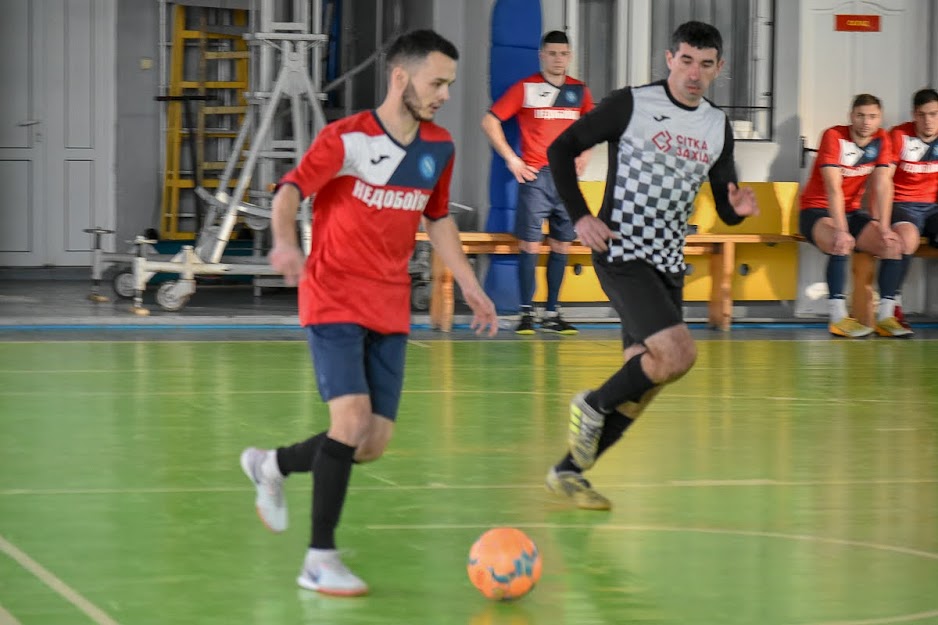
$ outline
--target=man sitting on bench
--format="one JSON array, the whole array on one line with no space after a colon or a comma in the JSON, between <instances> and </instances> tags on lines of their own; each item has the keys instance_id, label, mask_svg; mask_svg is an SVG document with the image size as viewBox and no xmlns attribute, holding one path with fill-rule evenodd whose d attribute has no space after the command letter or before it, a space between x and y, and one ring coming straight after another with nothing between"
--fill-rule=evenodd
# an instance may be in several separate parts
<instances>
[{"instance_id":1,"label":"man sitting on bench","mask_svg":"<svg viewBox=\"0 0 938 625\"><path fill-rule=\"evenodd\" d=\"M938 234L934 227L938 225L938 90L928 88L917 91L913 96L913 120L893 127L889 132L894 154L892 170L894 186L892 229L902 240L902 270L899 284L900 288L911 259L919 245L921 236L927 236L933 245ZM905 322L897 296L894 317L911 333L911 329Z\"/></svg>"},{"instance_id":2,"label":"man sitting on bench","mask_svg":"<svg viewBox=\"0 0 938 625\"><path fill-rule=\"evenodd\" d=\"M807 240L828 256L827 274L830 314L829 333L854 339L867 336L874 331L847 314L845 294L848 256L856 249L880 257L879 283L881 302L876 331L883 336L905 336L910 333L893 316L894 298L898 288L902 268L900 239L888 224L892 209L890 201L891 181L889 174L892 155L888 134L881 128L882 110L880 99L867 93L855 97L851 108L850 125L834 126L824 131L810 178L801 197L800 230ZM861 209L861 201L868 178L872 181L872 210L882 221L878 221Z\"/></svg>"}]
</instances>

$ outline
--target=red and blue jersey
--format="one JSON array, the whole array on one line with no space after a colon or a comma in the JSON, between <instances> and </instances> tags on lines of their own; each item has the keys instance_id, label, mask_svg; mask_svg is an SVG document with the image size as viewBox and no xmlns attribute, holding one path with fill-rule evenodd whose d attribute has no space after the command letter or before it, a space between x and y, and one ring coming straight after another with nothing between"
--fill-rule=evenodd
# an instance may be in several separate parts
<instances>
[{"instance_id":1,"label":"red and blue jersey","mask_svg":"<svg viewBox=\"0 0 938 625\"><path fill-rule=\"evenodd\" d=\"M564 84L558 87L552 84L541 74L537 73L514 84L492 105L490 112L503 122L517 115L521 137L521 157L526 164L538 170L547 165L547 149L558 136L584 114L593 109L594 105L590 91L583 82L567 76Z\"/></svg>"},{"instance_id":2,"label":"red and blue jersey","mask_svg":"<svg viewBox=\"0 0 938 625\"><path fill-rule=\"evenodd\" d=\"M849 213L860 209L866 181L876 167L888 167L893 159L888 134L882 129L878 130L867 145L860 147L851 138L849 125L831 127L823 133L811 174L808 182L801 197L801 209L812 208L829 208L829 200L821 172L822 167L838 167L843 175L842 184L845 212Z\"/></svg>"},{"instance_id":3,"label":"red and blue jersey","mask_svg":"<svg viewBox=\"0 0 938 625\"><path fill-rule=\"evenodd\" d=\"M896 167L894 174L894 202L938 203L938 139L928 143L920 139L917 135L914 122L908 122L891 128L890 135Z\"/></svg>"},{"instance_id":4,"label":"red and blue jersey","mask_svg":"<svg viewBox=\"0 0 938 625\"><path fill-rule=\"evenodd\" d=\"M280 184L294 184L304 198L313 195L312 247L299 288L299 311L301 324L354 323L382 333L409 333L411 284L408 269L421 216L434 220L448 216L449 187L453 169L454 145L448 131L430 122L421 122L416 138L407 146L397 143L385 130L374 111L366 111L329 124L318 135L298 166L283 177Z\"/></svg>"}]
</instances>

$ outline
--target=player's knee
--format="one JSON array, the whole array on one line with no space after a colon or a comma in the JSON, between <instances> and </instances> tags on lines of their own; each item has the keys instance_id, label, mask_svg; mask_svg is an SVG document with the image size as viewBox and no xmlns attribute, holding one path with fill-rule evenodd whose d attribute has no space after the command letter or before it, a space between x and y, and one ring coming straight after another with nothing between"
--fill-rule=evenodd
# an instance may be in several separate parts
<instances>
[{"instance_id":1,"label":"player's knee","mask_svg":"<svg viewBox=\"0 0 938 625\"><path fill-rule=\"evenodd\" d=\"M696 362L697 356L696 344L692 341L687 341L679 344L672 354L673 357L670 380L676 379L682 376L690 370Z\"/></svg>"},{"instance_id":2,"label":"player's knee","mask_svg":"<svg viewBox=\"0 0 938 625\"><path fill-rule=\"evenodd\" d=\"M519 239L519 249L524 252L531 254L535 254L539 253L540 249L540 242L520 241Z\"/></svg>"},{"instance_id":3,"label":"player's knee","mask_svg":"<svg viewBox=\"0 0 938 625\"><path fill-rule=\"evenodd\" d=\"M384 454L385 447L367 443L357 448L354 457L356 462L362 464L372 462L380 458Z\"/></svg>"},{"instance_id":4,"label":"player's knee","mask_svg":"<svg viewBox=\"0 0 938 625\"><path fill-rule=\"evenodd\" d=\"M551 251L562 254L567 254L570 248L571 242L565 241L561 241L549 238L548 241Z\"/></svg>"},{"instance_id":5,"label":"player's knee","mask_svg":"<svg viewBox=\"0 0 938 625\"><path fill-rule=\"evenodd\" d=\"M681 377L691 369L697 358L696 344L691 340L685 341L675 341L671 343L664 349L656 350L651 360L648 374L650 379L660 384L672 382Z\"/></svg>"}]
</instances>

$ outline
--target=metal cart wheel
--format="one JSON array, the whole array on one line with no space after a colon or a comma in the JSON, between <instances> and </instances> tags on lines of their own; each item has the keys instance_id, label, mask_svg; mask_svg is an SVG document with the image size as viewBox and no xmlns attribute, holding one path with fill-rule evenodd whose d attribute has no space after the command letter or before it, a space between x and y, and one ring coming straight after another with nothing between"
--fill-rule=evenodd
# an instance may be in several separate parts
<instances>
[{"instance_id":1,"label":"metal cart wheel","mask_svg":"<svg viewBox=\"0 0 938 625\"><path fill-rule=\"evenodd\" d=\"M157 291L156 298L157 303L165 310L172 312L178 311L185 307L189 299L189 295L180 296L176 290L177 281L167 281L162 284Z\"/></svg>"}]
</instances>

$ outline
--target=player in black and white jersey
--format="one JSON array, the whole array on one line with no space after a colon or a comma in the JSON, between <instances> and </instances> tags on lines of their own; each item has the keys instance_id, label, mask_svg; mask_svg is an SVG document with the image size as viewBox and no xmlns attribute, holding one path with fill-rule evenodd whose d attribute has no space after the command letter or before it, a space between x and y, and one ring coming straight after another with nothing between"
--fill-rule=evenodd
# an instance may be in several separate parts
<instances>
[{"instance_id":1,"label":"player in black and white jersey","mask_svg":"<svg viewBox=\"0 0 938 625\"><path fill-rule=\"evenodd\" d=\"M713 26L692 20L676 28L666 55L669 75L665 81L615 91L555 140L547 152L557 187L582 242L593 249L593 263L602 287L621 318L625 365L595 390L578 393L570 404L569 453L548 473L547 486L550 491L572 499L581 509L610 509L610 501L595 491L581 473L592 467L598 456L615 443L665 384L675 381L690 369L696 358L696 347L682 316L685 230L700 185L709 177L720 217L731 226L758 212L752 189L737 187L731 126L725 114L702 96L723 68L721 33ZM582 152L604 141L609 145L609 165L604 199L598 216L591 215L576 180L575 159Z\"/></svg>"}]
</instances>

